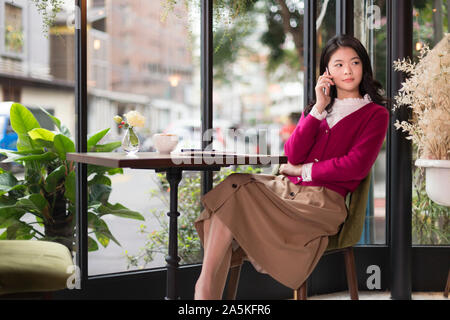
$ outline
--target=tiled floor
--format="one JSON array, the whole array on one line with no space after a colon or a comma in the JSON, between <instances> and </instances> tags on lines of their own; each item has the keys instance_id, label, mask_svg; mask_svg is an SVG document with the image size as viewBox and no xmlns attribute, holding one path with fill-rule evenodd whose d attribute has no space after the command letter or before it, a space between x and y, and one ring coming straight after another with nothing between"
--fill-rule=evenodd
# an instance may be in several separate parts
<instances>
[{"instance_id":1,"label":"tiled floor","mask_svg":"<svg viewBox=\"0 0 450 320\"><path fill-rule=\"evenodd\" d=\"M385 292L358 291L360 301L361 300L391 300L390 292L387 291ZM449 299L444 297L443 292L412 292L412 300L447 300ZM344 292L340 292L329 294L319 295L308 297L308 300L350 300L349 292L345 291Z\"/></svg>"}]
</instances>

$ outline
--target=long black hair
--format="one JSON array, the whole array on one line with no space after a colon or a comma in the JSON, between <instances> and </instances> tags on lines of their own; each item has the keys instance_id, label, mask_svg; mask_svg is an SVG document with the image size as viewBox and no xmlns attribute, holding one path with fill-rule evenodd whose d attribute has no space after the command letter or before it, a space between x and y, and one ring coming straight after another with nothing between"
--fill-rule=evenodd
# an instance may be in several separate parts
<instances>
[{"instance_id":1,"label":"long black hair","mask_svg":"<svg viewBox=\"0 0 450 320\"><path fill-rule=\"evenodd\" d=\"M343 34L345 35L338 35L330 39L322 51L320 59L320 76L324 73L331 57L335 51L342 47L349 47L355 50L362 62L363 68L363 74L361 82L359 86L359 94L364 97L367 93L373 102L386 107L389 99L381 95L382 86L380 82L373 78L373 74L369 56L365 48L358 39L352 36ZM330 86L330 96L331 100L325 109L329 113L331 112L334 101L337 96L337 90L335 86ZM304 113L305 117L309 113L316 102L315 97L305 108Z\"/></svg>"}]
</instances>

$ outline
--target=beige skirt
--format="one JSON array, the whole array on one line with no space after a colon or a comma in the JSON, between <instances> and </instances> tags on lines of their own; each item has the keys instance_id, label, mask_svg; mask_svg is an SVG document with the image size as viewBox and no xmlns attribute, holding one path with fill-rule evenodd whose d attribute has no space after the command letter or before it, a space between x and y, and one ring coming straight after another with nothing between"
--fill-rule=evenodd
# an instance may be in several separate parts
<instances>
[{"instance_id":1,"label":"beige skirt","mask_svg":"<svg viewBox=\"0 0 450 320\"><path fill-rule=\"evenodd\" d=\"M336 234L347 216L347 211L344 198L338 193L324 187L296 185L283 175L233 173L201 198L204 209L196 221L195 226L203 245L204 239L203 222L214 214L230 229L234 239L233 244L232 264L241 263L243 258L248 259L259 272L267 273L280 283L292 289L298 289L312 272L328 245L328 237Z\"/></svg>"}]
</instances>

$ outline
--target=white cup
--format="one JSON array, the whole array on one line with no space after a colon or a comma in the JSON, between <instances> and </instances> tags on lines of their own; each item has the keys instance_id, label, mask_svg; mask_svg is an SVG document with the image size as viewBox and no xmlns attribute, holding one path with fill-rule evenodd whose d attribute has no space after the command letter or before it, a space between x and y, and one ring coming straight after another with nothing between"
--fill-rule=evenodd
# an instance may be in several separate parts
<instances>
[{"instance_id":1,"label":"white cup","mask_svg":"<svg viewBox=\"0 0 450 320\"><path fill-rule=\"evenodd\" d=\"M175 134L170 134L158 133L153 135L153 143L158 152L162 154L168 154L172 151L174 150L178 143L178 136Z\"/></svg>"}]
</instances>

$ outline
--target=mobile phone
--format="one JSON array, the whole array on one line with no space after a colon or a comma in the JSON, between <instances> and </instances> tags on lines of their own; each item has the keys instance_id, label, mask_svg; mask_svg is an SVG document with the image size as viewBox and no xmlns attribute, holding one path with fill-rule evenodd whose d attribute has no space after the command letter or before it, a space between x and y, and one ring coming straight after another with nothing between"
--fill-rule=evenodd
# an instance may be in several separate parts
<instances>
[{"instance_id":1,"label":"mobile phone","mask_svg":"<svg viewBox=\"0 0 450 320\"><path fill-rule=\"evenodd\" d=\"M327 95L326 92L326 88L324 88L322 89L324 94ZM326 68L326 71L327 75L330 75L329 70L328 72L328 68Z\"/></svg>"}]
</instances>

